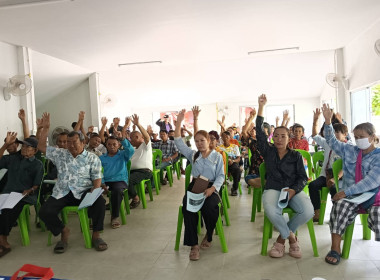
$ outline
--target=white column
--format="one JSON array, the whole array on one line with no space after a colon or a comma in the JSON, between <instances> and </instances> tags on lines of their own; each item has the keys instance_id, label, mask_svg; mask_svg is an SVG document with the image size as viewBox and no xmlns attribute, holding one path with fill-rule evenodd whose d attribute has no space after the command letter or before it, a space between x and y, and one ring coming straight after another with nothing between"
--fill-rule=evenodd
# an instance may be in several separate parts
<instances>
[{"instance_id":1,"label":"white column","mask_svg":"<svg viewBox=\"0 0 380 280\"><path fill-rule=\"evenodd\" d=\"M90 111L91 119L91 124L100 129L100 112L99 91L99 75L98 73L94 73L89 76L88 82L89 80L89 91L90 103L91 113Z\"/></svg>"}]
</instances>

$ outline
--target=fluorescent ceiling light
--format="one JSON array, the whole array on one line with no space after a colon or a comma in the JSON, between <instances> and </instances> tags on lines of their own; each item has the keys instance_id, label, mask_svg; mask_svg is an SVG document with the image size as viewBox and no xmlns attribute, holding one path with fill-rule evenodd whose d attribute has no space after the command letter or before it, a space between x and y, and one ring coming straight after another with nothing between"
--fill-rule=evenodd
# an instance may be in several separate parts
<instances>
[{"instance_id":1,"label":"fluorescent ceiling light","mask_svg":"<svg viewBox=\"0 0 380 280\"><path fill-rule=\"evenodd\" d=\"M299 47L290 47L286 48L270 49L264 50L260 50L248 52L248 55L260 53L277 52L281 52L291 50L299 50Z\"/></svg>"},{"instance_id":2,"label":"fluorescent ceiling light","mask_svg":"<svg viewBox=\"0 0 380 280\"><path fill-rule=\"evenodd\" d=\"M126 63L118 64L119 67L124 66L134 65L143 64L149 64L158 63L162 63L162 61L148 61L144 62L136 62Z\"/></svg>"},{"instance_id":3,"label":"fluorescent ceiling light","mask_svg":"<svg viewBox=\"0 0 380 280\"><path fill-rule=\"evenodd\" d=\"M28 6L42 4L50 4L58 2L69 1L75 1L73 0L0 0L0 8L12 8Z\"/></svg>"}]
</instances>

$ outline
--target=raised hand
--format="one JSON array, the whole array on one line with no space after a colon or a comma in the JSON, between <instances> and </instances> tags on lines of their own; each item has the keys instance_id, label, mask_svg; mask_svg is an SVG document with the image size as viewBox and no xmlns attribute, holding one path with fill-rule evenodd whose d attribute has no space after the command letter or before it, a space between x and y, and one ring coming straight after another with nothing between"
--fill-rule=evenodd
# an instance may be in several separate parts
<instances>
[{"instance_id":1,"label":"raised hand","mask_svg":"<svg viewBox=\"0 0 380 280\"><path fill-rule=\"evenodd\" d=\"M17 136L17 132L7 132L6 138L5 140L5 144L8 145L9 145L15 142Z\"/></svg>"},{"instance_id":2,"label":"raised hand","mask_svg":"<svg viewBox=\"0 0 380 280\"><path fill-rule=\"evenodd\" d=\"M255 115L256 117L257 112L256 114L256 110L254 107L250 113L250 116L254 117Z\"/></svg>"},{"instance_id":3,"label":"raised hand","mask_svg":"<svg viewBox=\"0 0 380 280\"><path fill-rule=\"evenodd\" d=\"M225 121L225 115L223 115L222 118L221 122L222 122L223 125Z\"/></svg>"},{"instance_id":4,"label":"raised hand","mask_svg":"<svg viewBox=\"0 0 380 280\"><path fill-rule=\"evenodd\" d=\"M276 123L278 123L280 119L279 116L275 116L277 117L275 119Z\"/></svg>"},{"instance_id":5,"label":"raised hand","mask_svg":"<svg viewBox=\"0 0 380 280\"><path fill-rule=\"evenodd\" d=\"M178 114L177 116L176 125L179 124L177 125L181 125L181 124L185 117L185 114L186 110L184 109L182 109Z\"/></svg>"},{"instance_id":6,"label":"raised hand","mask_svg":"<svg viewBox=\"0 0 380 280\"><path fill-rule=\"evenodd\" d=\"M328 104L323 104L322 110L324 118L325 118L325 122L326 124L330 124L331 123L332 115L333 117L333 112L330 108Z\"/></svg>"},{"instance_id":7,"label":"raised hand","mask_svg":"<svg viewBox=\"0 0 380 280\"><path fill-rule=\"evenodd\" d=\"M343 122L341 114L338 112L334 114L336 115L335 116L336 118L339 122L340 123L342 124Z\"/></svg>"},{"instance_id":8,"label":"raised hand","mask_svg":"<svg viewBox=\"0 0 380 280\"><path fill-rule=\"evenodd\" d=\"M78 119L79 121L83 121L85 117L85 112L84 111L80 111L79 114Z\"/></svg>"},{"instance_id":9,"label":"raised hand","mask_svg":"<svg viewBox=\"0 0 380 280\"><path fill-rule=\"evenodd\" d=\"M133 114L135 115L132 115L132 123L137 126L139 125L139 118L137 114Z\"/></svg>"},{"instance_id":10,"label":"raised hand","mask_svg":"<svg viewBox=\"0 0 380 280\"><path fill-rule=\"evenodd\" d=\"M283 120L285 120L289 119L289 110L284 110L283 113Z\"/></svg>"},{"instance_id":11,"label":"raised hand","mask_svg":"<svg viewBox=\"0 0 380 280\"><path fill-rule=\"evenodd\" d=\"M318 108L317 107L315 111L313 111L313 116L314 122L317 122L321 114L321 110Z\"/></svg>"},{"instance_id":12,"label":"raised hand","mask_svg":"<svg viewBox=\"0 0 380 280\"><path fill-rule=\"evenodd\" d=\"M50 114L46 112L44 112L42 116L42 127L45 129L49 129L50 127Z\"/></svg>"},{"instance_id":13,"label":"raised hand","mask_svg":"<svg viewBox=\"0 0 380 280\"><path fill-rule=\"evenodd\" d=\"M20 120L25 121L25 116L26 118L25 113L24 109L20 109L18 113L18 116Z\"/></svg>"},{"instance_id":14,"label":"raised hand","mask_svg":"<svg viewBox=\"0 0 380 280\"><path fill-rule=\"evenodd\" d=\"M116 130L115 128L113 132L113 133L115 137L120 138L122 138L122 133L121 132Z\"/></svg>"},{"instance_id":15,"label":"raised hand","mask_svg":"<svg viewBox=\"0 0 380 280\"><path fill-rule=\"evenodd\" d=\"M36 122L37 126L37 128L42 128L43 127L42 118L37 118Z\"/></svg>"},{"instance_id":16,"label":"raised hand","mask_svg":"<svg viewBox=\"0 0 380 280\"><path fill-rule=\"evenodd\" d=\"M258 102L260 106L265 106L267 102L267 98L265 94L263 94L258 97Z\"/></svg>"},{"instance_id":17,"label":"raised hand","mask_svg":"<svg viewBox=\"0 0 380 280\"><path fill-rule=\"evenodd\" d=\"M193 114L193 118L196 119L198 118L199 114L201 111L199 108L199 106L193 106L191 110L192 110Z\"/></svg>"},{"instance_id":18,"label":"raised hand","mask_svg":"<svg viewBox=\"0 0 380 280\"><path fill-rule=\"evenodd\" d=\"M108 119L106 117L102 117L101 120L102 125L105 126L107 125Z\"/></svg>"},{"instance_id":19,"label":"raised hand","mask_svg":"<svg viewBox=\"0 0 380 280\"><path fill-rule=\"evenodd\" d=\"M125 120L125 126L128 127L130 126L131 122L131 118L130 117L126 117Z\"/></svg>"}]
</instances>

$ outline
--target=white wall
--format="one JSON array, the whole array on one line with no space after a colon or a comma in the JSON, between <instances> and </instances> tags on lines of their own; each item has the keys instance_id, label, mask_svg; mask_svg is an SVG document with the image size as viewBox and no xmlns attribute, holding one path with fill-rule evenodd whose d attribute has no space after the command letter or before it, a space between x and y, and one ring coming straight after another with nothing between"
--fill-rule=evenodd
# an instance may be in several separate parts
<instances>
[{"instance_id":1,"label":"white wall","mask_svg":"<svg viewBox=\"0 0 380 280\"><path fill-rule=\"evenodd\" d=\"M3 97L3 88L6 87L8 79L13 76L18 74L18 62L17 47L15 46L0 42L0 106L0 111L1 115L0 120L0 143L3 143L3 140L6 136L7 131L13 131L17 132L19 138L23 138L21 121L18 119L17 115L20 108L20 97L12 96L10 101L5 101Z\"/></svg>"},{"instance_id":2,"label":"white wall","mask_svg":"<svg viewBox=\"0 0 380 280\"><path fill-rule=\"evenodd\" d=\"M91 123L91 118L90 114L91 112L89 90L89 82L87 78L87 80L78 85L77 87L70 89L51 100L43 104L37 108L37 117L40 118L43 112L49 112L51 116L51 126L50 132L52 132L55 127L60 126L64 126L70 130L72 130L71 123L78 120L78 113L85 110L86 114L84 125L85 131Z\"/></svg>"}]
</instances>

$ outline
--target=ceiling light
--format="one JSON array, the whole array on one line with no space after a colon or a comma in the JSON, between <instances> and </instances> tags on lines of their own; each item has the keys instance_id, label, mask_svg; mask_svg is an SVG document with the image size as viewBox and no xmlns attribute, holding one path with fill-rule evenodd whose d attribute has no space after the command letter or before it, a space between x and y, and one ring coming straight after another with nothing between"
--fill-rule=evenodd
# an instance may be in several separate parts
<instances>
[{"instance_id":1,"label":"ceiling light","mask_svg":"<svg viewBox=\"0 0 380 280\"><path fill-rule=\"evenodd\" d=\"M143 64L149 64L158 63L162 63L162 61L147 61L143 62L136 62L126 63L118 64L119 67L124 66L134 65Z\"/></svg>"},{"instance_id":2,"label":"ceiling light","mask_svg":"<svg viewBox=\"0 0 380 280\"><path fill-rule=\"evenodd\" d=\"M71 1L75 1L73 0L0 0L0 8L12 8L28 6L40 4L51 4L56 2Z\"/></svg>"},{"instance_id":3,"label":"ceiling light","mask_svg":"<svg viewBox=\"0 0 380 280\"><path fill-rule=\"evenodd\" d=\"M264 50L260 50L248 52L248 55L260 53L275 52L281 52L291 50L298 50L301 48L297 47L289 47L287 48L270 49Z\"/></svg>"}]
</instances>

